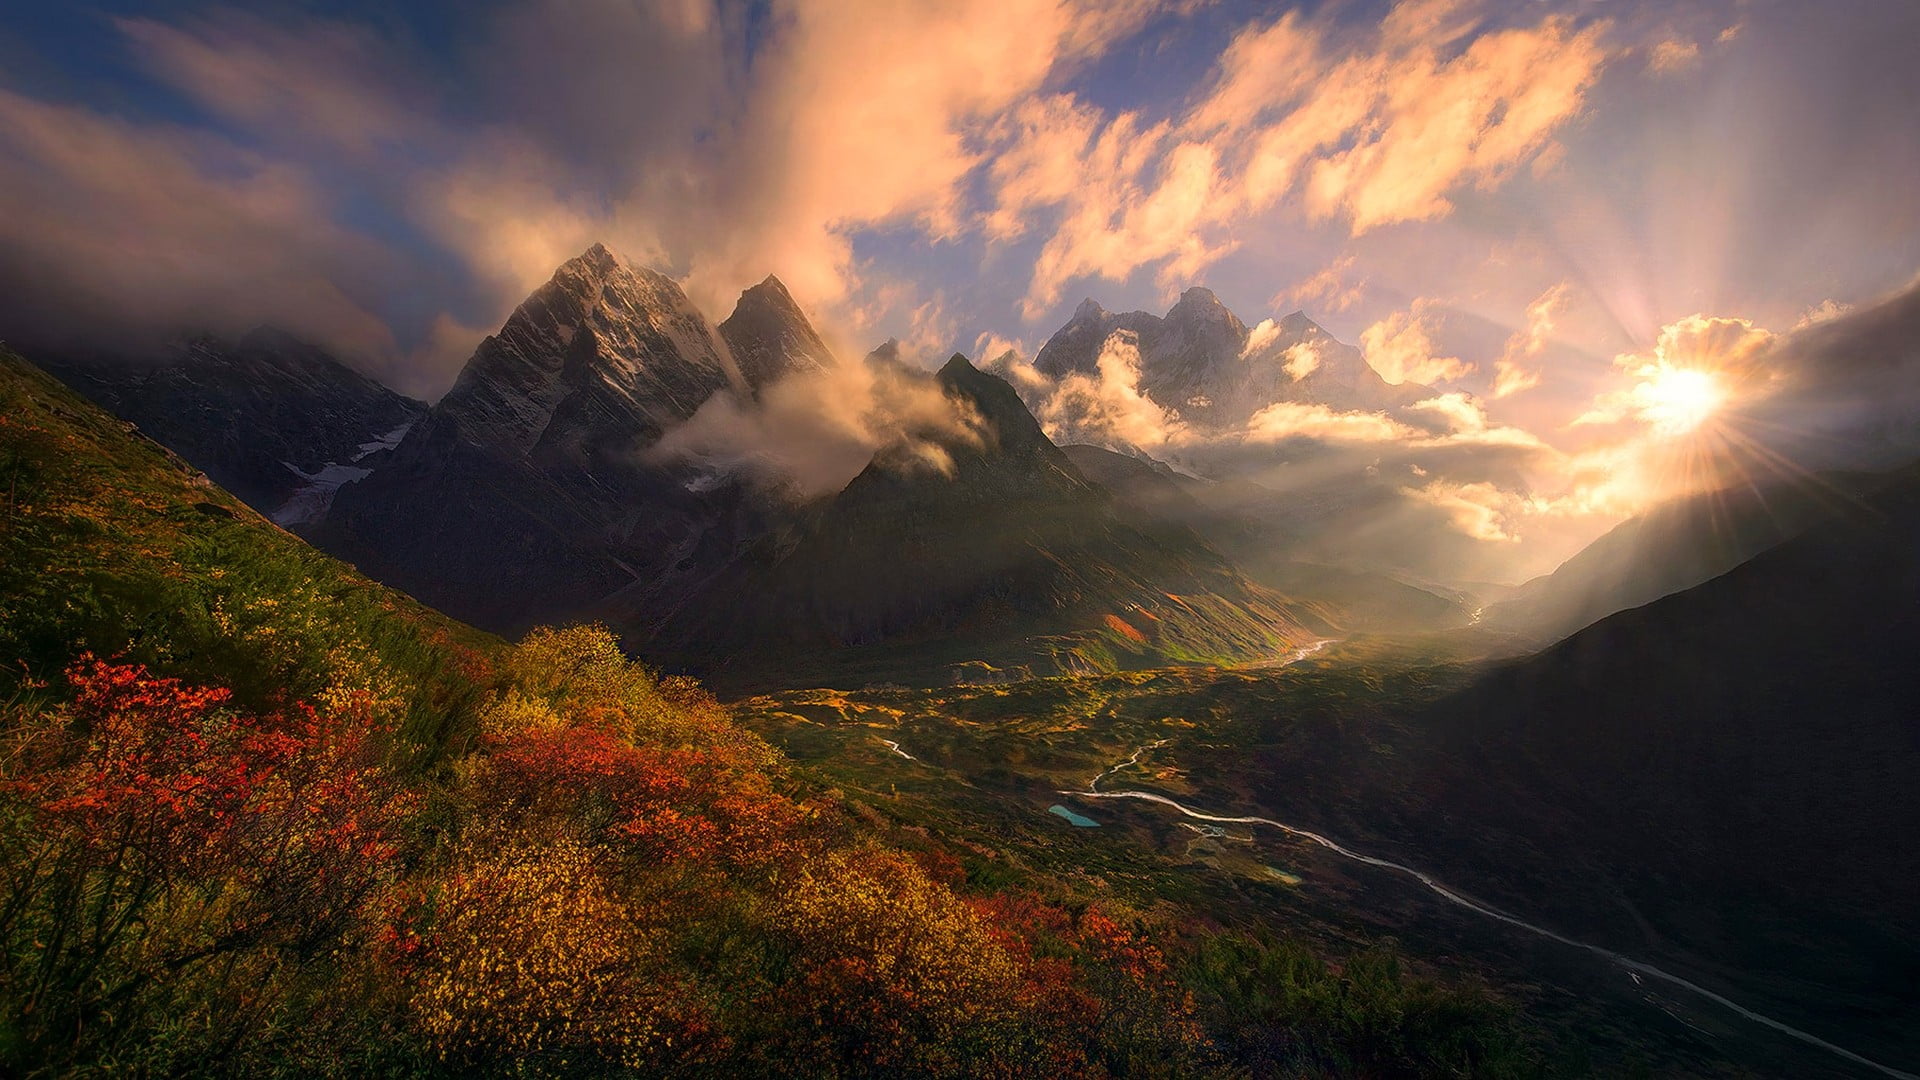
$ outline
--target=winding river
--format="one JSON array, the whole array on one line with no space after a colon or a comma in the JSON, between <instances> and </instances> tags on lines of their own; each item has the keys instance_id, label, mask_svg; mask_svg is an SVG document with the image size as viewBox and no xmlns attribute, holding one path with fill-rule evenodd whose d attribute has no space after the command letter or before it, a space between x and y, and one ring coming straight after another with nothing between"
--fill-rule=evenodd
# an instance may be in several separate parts
<instances>
[{"instance_id":1,"label":"winding river","mask_svg":"<svg viewBox=\"0 0 1920 1080\"><path fill-rule=\"evenodd\" d=\"M1098 783L1120 769L1137 764L1142 752L1165 743L1166 739L1138 748L1130 758L1096 776L1086 791L1061 791L1061 795L1089 799L1128 799L1160 804L1194 820L1223 825L1266 826L1318 845L1345 858L1412 878L1447 902L1546 939L1597 955L1635 974L1676 986L1717 1004L1742 1017L1854 1063L1901 1080L1920 1080L1918 1075L1887 1066L1753 1010L1682 977L1608 949L1568 937L1476 901L1418 869L1403 864L1360 853L1318 833L1264 817L1216 815L1197 810L1164 795L1142 791L1097 791Z\"/></svg>"}]
</instances>

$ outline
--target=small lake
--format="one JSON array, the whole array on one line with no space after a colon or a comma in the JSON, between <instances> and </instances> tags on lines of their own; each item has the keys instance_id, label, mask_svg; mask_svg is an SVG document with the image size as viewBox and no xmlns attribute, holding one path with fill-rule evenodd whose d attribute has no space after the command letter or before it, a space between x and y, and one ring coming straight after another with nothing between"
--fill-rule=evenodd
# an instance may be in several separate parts
<instances>
[{"instance_id":1,"label":"small lake","mask_svg":"<svg viewBox=\"0 0 1920 1080\"><path fill-rule=\"evenodd\" d=\"M1092 827L1099 827L1099 822L1077 813L1063 805L1056 804L1049 808L1049 812L1062 818L1074 826L1083 828Z\"/></svg>"}]
</instances>

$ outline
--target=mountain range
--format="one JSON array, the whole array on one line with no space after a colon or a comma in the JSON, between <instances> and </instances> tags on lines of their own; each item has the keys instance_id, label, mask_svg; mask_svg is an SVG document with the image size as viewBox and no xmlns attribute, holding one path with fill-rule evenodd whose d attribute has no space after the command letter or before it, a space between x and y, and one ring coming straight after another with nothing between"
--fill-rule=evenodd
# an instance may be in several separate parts
<instances>
[{"instance_id":1,"label":"mountain range","mask_svg":"<svg viewBox=\"0 0 1920 1080\"><path fill-rule=\"evenodd\" d=\"M901 376L933 387L970 426L917 433L881 449L844 490L810 504L756 488L739 475L649 454L662 435L717 397L751 410L765 388L784 379L818 377L840 363L782 284L772 276L744 292L730 317L713 326L673 281L596 245L562 266L478 347L450 390L430 409L387 392L320 352L263 329L233 351L196 344L187 354L243 358L169 377L198 392L191 409L143 391L139 375L110 380L76 364L61 373L126 411L145 431L226 477L256 506L374 577L470 623L511 635L541 623L604 619L647 654L701 666L721 655L758 656L754 671L774 672L768 650L804 666L822 657L873 672L925 665L929 646L941 655L933 670L974 677L1185 662L1263 659L1332 628L1332 613L1249 581L1190 527L1142 531L1050 442L1007 383L959 359L937 375L894 363ZM244 472L195 439L208 428L225 431L220 447L253 445ZM320 419L304 427L286 418L301 409Z\"/></svg>"},{"instance_id":2,"label":"mountain range","mask_svg":"<svg viewBox=\"0 0 1920 1080\"><path fill-rule=\"evenodd\" d=\"M1252 583L1188 528L1146 531L1047 438L1010 385L956 355L934 377L940 388L978 421L965 434L927 432L927 442L885 451L789 536L771 538L727 574L722 584L664 627L659 638L668 649L717 650L763 679L788 675L782 656L827 654L843 665L906 654L916 666L956 664L959 676L1003 678L1210 660L1223 662L1276 655L1331 628L1325 613ZM983 648L997 663L975 660Z\"/></svg>"},{"instance_id":3,"label":"mountain range","mask_svg":"<svg viewBox=\"0 0 1920 1080\"><path fill-rule=\"evenodd\" d=\"M648 453L659 439L717 397L750 411L769 385L830 373L840 362L777 277L746 289L728 318L711 325L673 280L594 246L562 266L480 345L447 394L430 408L388 390L319 350L264 327L233 344L195 338L143 363L103 357L58 358L49 367L287 527L433 606L498 633L586 617L612 622L632 645L682 662L771 650L809 670L828 653L855 667L926 666L936 642L934 669L980 675L1263 658L1284 644L1329 633L1425 631L1466 625L1484 605L1487 627L1550 642L1610 614L1698 584L1793 535L1833 508L1822 488L1710 493L1663 506L1620 526L1559 569L1498 603L1379 565L1335 562L1327 531L1392 513L1392 495L1373 486L1278 493L1245 476L1206 481L1119 446L1053 445L1006 381L959 358L934 376L879 350L867 360L934 387L973 427L913 433L880 451L844 489L808 503L757 488L739 474ZM1193 425L1229 429L1284 401L1348 410L1398 410L1433 393L1425 386L1386 383L1360 354L1299 313L1249 328L1205 288L1191 288L1162 316L1083 303L1037 354L1034 367L1052 380L1096 371L1107 348L1136 348L1140 390Z\"/></svg>"}]
</instances>

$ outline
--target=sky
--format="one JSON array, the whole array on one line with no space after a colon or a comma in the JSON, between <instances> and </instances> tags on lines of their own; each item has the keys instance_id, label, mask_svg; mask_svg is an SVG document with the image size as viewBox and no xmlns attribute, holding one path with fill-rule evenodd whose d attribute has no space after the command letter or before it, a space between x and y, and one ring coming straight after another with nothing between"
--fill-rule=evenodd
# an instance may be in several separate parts
<instances>
[{"instance_id":1,"label":"sky","mask_svg":"<svg viewBox=\"0 0 1920 1080\"><path fill-rule=\"evenodd\" d=\"M368 373L429 400L445 390L476 344L561 262L596 241L675 276L716 321L744 287L776 273L844 354L895 336L912 356L1031 354L1090 295L1110 309L1164 310L1187 285L1207 285L1250 325L1301 308L1391 379L1431 385L1445 434L1519 433L1539 444L1542 476L1489 492L1462 478L1432 494L1469 534L1510 543L1521 519L1577 511L1585 534L1667 488L1609 482L1676 429L1673 400L1731 391L1662 381L1704 342L1732 352L1895 293L1920 274L1919 6L1902 0L1338 0L1294 5L1198 0L549 0L210 4L13 0L0 25L0 337L34 343L129 343L197 330L236 334L268 322L322 342Z\"/></svg>"}]
</instances>

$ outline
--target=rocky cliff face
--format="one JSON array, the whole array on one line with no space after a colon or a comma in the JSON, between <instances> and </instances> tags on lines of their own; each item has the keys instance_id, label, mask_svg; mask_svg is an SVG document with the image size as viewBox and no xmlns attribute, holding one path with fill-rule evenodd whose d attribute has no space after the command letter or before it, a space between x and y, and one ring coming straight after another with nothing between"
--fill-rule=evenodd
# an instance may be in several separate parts
<instances>
[{"instance_id":1,"label":"rocky cliff face","mask_svg":"<svg viewBox=\"0 0 1920 1080\"><path fill-rule=\"evenodd\" d=\"M666 426L686 419L715 392L740 384L738 372L723 356L711 326L672 280L645 268L630 267L599 244L565 264L515 311L498 333L484 340L449 392L435 408L414 447L452 439L505 456L578 458L656 439Z\"/></svg>"},{"instance_id":2,"label":"rocky cliff face","mask_svg":"<svg viewBox=\"0 0 1920 1080\"><path fill-rule=\"evenodd\" d=\"M1432 393L1426 386L1389 384L1366 363L1359 349L1338 341L1300 312L1250 329L1206 288L1192 288L1162 317L1145 312L1111 313L1090 299L1082 303L1071 320L1048 340L1035 359L1038 370L1056 379L1072 372L1094 373L1102 351L1117 332L1127 332L1140 353L1141 390L1155 402L1201 428L1227 429L1246 424L1261 409L1281 401L1325 405L1337 411L1378 411L1403 406Z\"/></svg>"}]
</instances>

